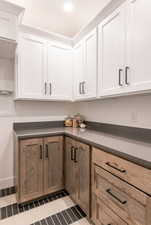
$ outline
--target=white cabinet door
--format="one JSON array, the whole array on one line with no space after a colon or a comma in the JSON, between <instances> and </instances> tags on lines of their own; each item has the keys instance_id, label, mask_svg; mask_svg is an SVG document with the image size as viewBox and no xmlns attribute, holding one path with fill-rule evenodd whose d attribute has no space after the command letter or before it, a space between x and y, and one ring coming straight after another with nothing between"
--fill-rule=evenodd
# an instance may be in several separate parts
<instances>
[{"instance_id":1,"label":"white cabinet door","mask_svg":"<svg viewBox=\"0 0 151 225\"><path fill-rule=\"evenodd\" d=\"M117 9L99 25L99 42L98 53L99 57L98 62L98 92L99 96L108 96L118 94L122 92L123 92L124 80L124 73L125 49L125 36L126 30L125 26L126 22L125 15L126 10L125 3Z\"/></svg>"},{"instance_id":2,"label":"white cabinet door","mask_svg":"<svg viewBox=\"0 0 151 225\"><path fill-rule=\"evenodd\" d=\"M74 67L73 65L74 71L74 82L73 80L74 86L73 84L74 92L74 100L83 98L83 93L82 82L84 82L84 56L83 47L83 43L82 41L76 45L74 49Z\"/></svg>"},{"instance_id":3,"label":"white cabinet door","mask_svg":"<svg viewBox=\"0 0 151 225\"><path fill-rule=\"evenodd\" d=\"M128 86L127 91L132 92L144 91L151 90L151 1L149 0L128 0L127 21L127 59L126 66L128 66L127 75L127 81L129 85Z\"/></svg>"},{"instance_id":4,"label":"white cabinet door","mask_svg":"<svg viewBox=\"0 0 151 225\"><path fill-rule=\"evenodd\" d=\"M72 69L73 63L73 58L72 49L64 47L64 46L52 44L48 44L47 49L47 74L48 78L47 85L48 83L47 96L48 98L56 100L72 100L72 79L73 67Z\"/></svg>"},{"instance_id":5,"label":"white cabinet door","mask_svg":"<svg viewBox=\"0 0 151 225\"><path fill-rule=\"evenodd\" d=\"M44 42L40 39L37 37L31 36L26 34L21 36L19 40L18 53L18 65L17 84L17 88L18 90L16 98L35 99L39 99L43 98L44 94L44 84L45 64L44 60L45 56L44 51Z\"/></svg>"},{"instance_id":6,"label":"white cabinet door","mask_svg":"<svg viewBox=\"0 0 151 225\"><path fill-rule=\"evenodd\" d=\"M94 29L92 32L87 35L84 39L84 81L83 85L84 93L84 98L86 99L91 98L95 98L96 96L96 91L97 73L97 29Z\"/></svg>"}]
</instances>

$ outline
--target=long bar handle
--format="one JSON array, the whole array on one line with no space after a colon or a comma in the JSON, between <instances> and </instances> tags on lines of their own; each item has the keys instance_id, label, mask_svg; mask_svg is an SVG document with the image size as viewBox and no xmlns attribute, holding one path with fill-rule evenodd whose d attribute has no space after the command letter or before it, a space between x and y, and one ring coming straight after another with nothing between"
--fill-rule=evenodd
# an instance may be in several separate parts
<instances>
[{"instance_id":1,"label":"long bar handle","mask_svg":"<svg viewBox=\"0 0 151 225\"><path fill-rule=\"evenodd\" d=\"M48 144L46 144L45 148L46 146L46 150L45 157L47 159L49 159L48 146Z\"/></svg>"},{"instance_id":2,"label":"long bar handle","mask_svg":"<svg viewBox=\"0 0 151 225\"><path fill-rule=\"evenodd\" d=\"M50 81L49 86L50 91L49 89L50 92L49 93L51 97L52 93L52 85Z\"/></svg>"},{"instance_id":3,"label":"long bar handle","mask_svg":"<svg viewBox=\"0 0 151 225\"><path fill-rule=\"evenodd\" d=\"M117 167L113 165L109 162L106 162L106 165L116 170L117 170L122 173L126 173L126 170L124 169L117 168Z\"/></svg>"},{"instance_id":4,"label":"long bar handle","mask_svg":"<svg viewBox=\"0 0 151 225\"><path fill-rule=\"evenodd\" d=\"M83 94L81 92L81 81L79 84L79 94Z\"/></svg>"},{"instance_id":5,"label":"long bar handle","mask_svg":"<svg viewBox=\"0 0 151 225\"><path fill-rule=\"evenodd\" d=\"M43 157L43 147L44 146L40 145L40 158L42 161Z\"/></svg>"},{"instance_id":6,"label":"long bar handle","mask_svg":"<svg viewBox=\"0 0 151 225\"><path fill-rule=\"evenodd\" d=\"M77 163L77 152L78 148L74 148L74 162Z\"/></svg>"},{"instance_id":7,"label":"long bar handle","mask_svg":"<svg viewBox=\"0 0 151 225\"><path fill-rule=\"evenodd\" d=\"M83 81L82 84L82 94L85 94L85 81Z\"/></svg>"},{"instance_id":8,"label":"long bar handle","mask_svg":"<svg viewBox=\"0 0 151 225\"><path fill-rule=\"evenodd\" d=\"M128 70L130 69L127 65L125 68L125 84L127 85L131 84L128 82Z\"/></svg>"},{"instance_id":9,"label":"long bar handle","mask_svg":"<svg viewBox=\"0 0 151 225\"><path fill-rule=\"evenodd\" d=\"M127 201L126 200L122 200L113 193L111 189L107 189L106 192L118 201L122 204L123 204L123 205L127 203Z\"/></svg>"},{"instance_id":10,"label":"long bar handle","mask_svg":"<svg viewBox=\"0 0 151 225\"><path fill-rule=\"evenodd\" d=\"M121 69L119 69L119 86L123 86L123 85L121 81L121 73L124 71Z\"/></svg>"},{"instance_id":11,"label":"long bar handle","mask_svg":"<svg viewBox=\"0 0 151 225\"><path fill-rule=\"evenodd\" d=\"M45 95L47 95L47 82L45 82Z\"/></svg>"},{"instance_id":12,"label":"long bar handle","mask_svg":"<svg viewBox=\"0 0 151 225\"><path fill-rule=\"evenodd\" d=\"M74 158L74 147L72 145L71 150L71 159L73 162Z\"/></svg>"}]
</instances>

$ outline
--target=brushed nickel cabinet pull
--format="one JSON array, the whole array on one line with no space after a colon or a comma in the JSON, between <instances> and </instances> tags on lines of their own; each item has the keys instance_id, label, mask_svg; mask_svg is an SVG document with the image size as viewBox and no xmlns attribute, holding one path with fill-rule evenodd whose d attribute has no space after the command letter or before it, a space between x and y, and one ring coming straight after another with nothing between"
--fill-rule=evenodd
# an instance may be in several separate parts
<instances>
[{"instance_id":1,"label":"brushed nickel cabinet pull","mask_svg":"<svg viewBox=\"0 0 151 225\"><path fill-rule=\"evenodd\" d=\"M128 70L130 69L127 65L125 68L125 84L127 85L131 84L128 82Z\"/></svg>"},{"instance_id":2,"label":"brushed nickel cabinet pull","mask_svg":"<svg viewBox=\"0 0 151 225\"><path fill-rule=\"evenodd\" d=\"M50 92L49 93L51 97L52 94L52 84L50 82L49 85Z\"/></svg>"},{"instance_id":3,"label":"brushed nickel cabinet pull","mask_svg":"<svg viewBox=\"0 0 151 225\"><path fill-rule=\"evenodd\" d=\"M79 93L81 96L82 92L82 88L81 90L82 83L80 81L79 86Z\"/></svg>"},{"instance_id":4,"label":"brushed nickel cabinet pull","mask_svg":"<svg viewBox=\"0 0 151 225\"><path fill-rule=\"evenodd\" d=\"M47 83L45 81L45 95L47 95Z\"/></svg>"},{"instance_id":5,"label":"brushed nickel cabinet pull","mask_svg":"<svg viewBox=\"0 0 151 225\"><path fill-rule=\"evenodd\" d=\"M126 170L122 169L120 169L116 167L109 162L106 162L105 164L110 167L116 170L117 170L122 173L126 173Z\"/></svg>"},{"instance_id":6,"label":"brushed nickel cabinet pull","mask_svg":"<svg viewBox=\"0 0 151 225\"><path fill-rule=\"evenodd\" d=\"M43 159L43 148L41 144L40 147L40 159Z\"/></svg>"},{"instance_id":7,"label":"brushed nickel cabinet pull","mask_svg":"<svg viewBox=\"0 0 151 225\"><path fill-rule=\"evenodd\" d=\"M85 94L85 81L83 81L82 84L82 94Z\"/></svg>"},{"instance_id":8,"label":"brushed nickel cabinet pull","mask_svg":"<svg viewBox=\"0 0 151 225\"><path fill-rule=\"evenodd\" d=\"M119 86L123 86L122 82L121 81L121 72L123 72L123 70L121 69L119 69Z\"/></svg>"},{"instance_id":9,"label":"brushed nickel cabinet pull","mask_svg":"<svg viewBox=\"0 0 151 225\"><path fill-rule=\"evenodd\" d=\"M107 189L106 192L118 201L122 204L123 204L123 205L127 203L127 201L126 200L122 200L113 193L111 189Z\"/></svg>"}]
</instances>

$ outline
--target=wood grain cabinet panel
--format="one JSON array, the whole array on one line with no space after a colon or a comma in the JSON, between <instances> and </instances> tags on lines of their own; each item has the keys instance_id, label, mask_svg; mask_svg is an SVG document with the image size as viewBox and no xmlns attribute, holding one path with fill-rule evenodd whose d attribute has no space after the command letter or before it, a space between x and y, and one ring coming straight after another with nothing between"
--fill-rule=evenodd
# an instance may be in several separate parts
<instances>
[{"instance_id":1,"label":"wood grain cabinet panel","mask_svg":"<svg viewBox=\"0 0 151 225\"><path fill-rule=\"evenodd\" d=\"M88 217L90 214L90 148L88 145L75 141L74 140L70 138L66 138L65 149L65 186L71 197L85 212Z\"/></svg>"},{"instance_id":2,"label":"wood grain cabinet panel","mask_svg":"<svg viewBox=\"0 0 151 225\"><path fill-rule=\"evenodd\" d=\"M94 195L93 196L93 202L92 215L93 221L95 224L96 225L129 225L125 222L116 214L108 207Z\"/></svg>"},{"instance_id":3,"label":"wood grain cabinet panel","mask_svg":"<svg viewBox=\"0 0 151 225\"><path fill-rule=\"evenodd\" d=\"M77 142L77 149L76 147L77 155L76 159L77 169L78 188L77 195L77 203L83 208L87 215L89 215L90 205L90 147L87 145Z\"/></svg>"},{"instance_id":4,"label":"wood grain cabinet panel","mask_svg":"<svg viewBox=\"0 0 151 225\"><path fill-rule=\"evenodd\" d=\"M77 192L77 188L76 171L76 165L73 159L74 150L75 142L74 140L70 138L66 138L65 147L65 188L70 194L71 198L75 201L76 201Z\"/></svg>"},{"instance_id":5,"label":"wood grain cabinet panel","mask_svg":"<svg viewBox=\"0 0 151 225\"><path fill-rule=\"evenodd\" d=\"M20 181L19 198L20 202L22 202L27 201L40 196L43 194L43 155L42 151L43 145L43 140L40 138L35 138L37 139L32 139L24 140L20 142L20 160L19 164L20 166L19 173L20 171L20 176L19 177Z\"/></svg>"},{"instance_id":6,"label":"wood grain cabinet panel","mask_svg":"<svg viewBox=\"0 0 151 225\"><path fill-rule=\"evenodd\" d=\"M121 158L105 152L95 148L93 148L93 162L99 165L105 169L106 170L119 177L124 180L140 189L149 194L151 194L151 170L145 168L140 166Z\"/></svg>"},{"instance_id":7,"label":"wood grain cabinet panel","mask_svg":"<svg viewBox=\"0 0 151 225\"><path fill-rule=\"evenodd\" d=\"M49 138L44 138L44 180L44 190L45 194L47 194L58 190L63 189L63 137L47 137Z\"/></svg>"},{"instance_id":8,"label":"wood grain cabinet panel","mask_svg":"<svg viewBox=\"0 0 151 225\"><path fill-rule=\"evenodd\" d=\"M16 173L15 177L16 177L17 201L20 203L22 203L42 196L62 189L64 188L63 173L63 137L59 136L57 137L37 138L33 138L19 141L19 145L16 145L16 152L17 166Z\"/></svg>"},{"instance_id":9,"label":"wood grain cabinet panel","mask_svg":"<svg viewBox=\"0 0 151 225\"><path fill-rule=\"evenodd\" d=\"M144 192L142 189L150 184L141 176L145 169L148 173L149 170L117 157L94 148L92 152L92 196L93 194L92 203L92 220L98 224L101 220L105 221L107 217L107 222L102 222L103 225L114 224L120 224L119 222L110 220L112 217L112 213L113 213L122 219L126 224L131 225L151 225L151 199L150 195ZM111 214L104 212L106 206L101 207L99 202L103 202L111 211ZM124 174L125 177L120 176L119 174ZM126 179L130 177L130 180Z\"/></svg>"}]
</instances>

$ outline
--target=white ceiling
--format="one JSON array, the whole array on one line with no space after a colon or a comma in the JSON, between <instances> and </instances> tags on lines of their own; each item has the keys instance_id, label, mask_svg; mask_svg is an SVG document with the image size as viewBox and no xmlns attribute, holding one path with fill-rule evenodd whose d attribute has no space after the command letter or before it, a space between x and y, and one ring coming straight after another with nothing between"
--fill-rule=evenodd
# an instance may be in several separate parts
<instances>
[{"instance_id":1,"label":"white ceiling","mask_svg":"<svg viewBox=\"0 0 151 225\"><path fill-rule=\"evenodd\" d=\"M15 4L22 6L26 9L25 14L23 21L23 24L36 27L49 32L54 32L65 35L66 36L72 37L80 31L82 27L83 27L88 24L88 22L98 14L110 1L111 0L73 0L75 5L75 7L74 11L70 12L66 12L63 10L63 6L64 0L7 0Z\"/></svg>"}]
</instances>

